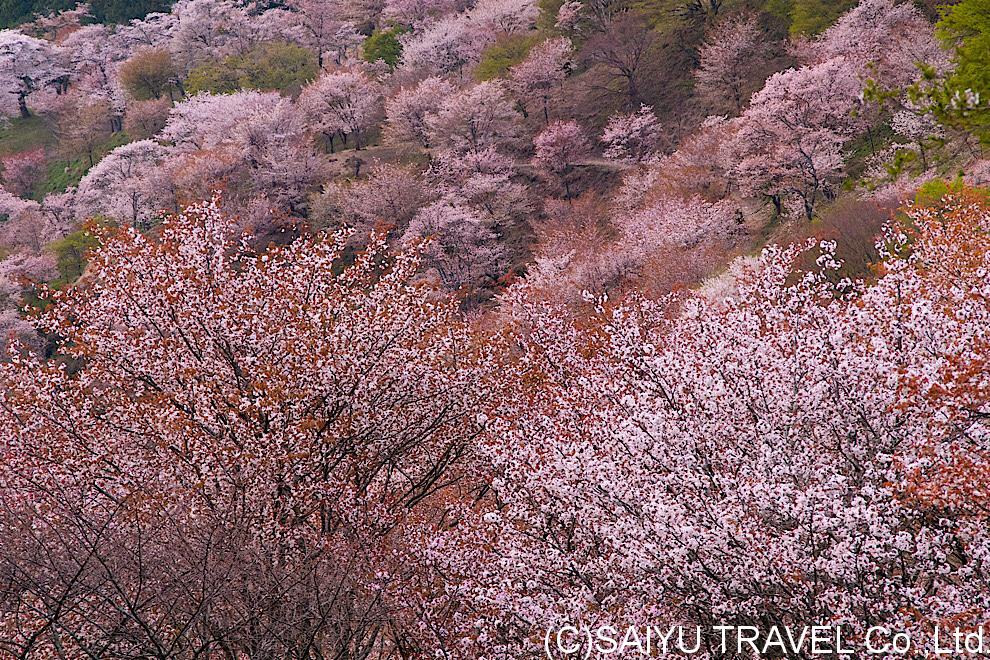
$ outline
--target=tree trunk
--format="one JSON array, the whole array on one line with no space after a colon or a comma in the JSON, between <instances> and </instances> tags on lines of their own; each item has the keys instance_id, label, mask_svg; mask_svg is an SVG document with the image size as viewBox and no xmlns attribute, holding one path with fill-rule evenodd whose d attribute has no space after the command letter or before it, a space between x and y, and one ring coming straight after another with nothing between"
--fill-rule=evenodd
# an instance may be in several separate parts
<instances>
[{"instance_id":1,"label":"tree trunk","mask_svg":"<svg viewBox=\"0 0 990 660\"><path fill-rule=\"evenodd\" d=\"M22 92L18 94L18 106L21 119L28 119L31 115L29 111L28 107L26 103L27 94Z\"/></svg>"},{"instance_id":2,"label":"tree trunk","mask_svg":"<svg viewBox=\"0 0 990 660\"><path fill-rule=\"evenodd\" d=\"M638 102L639 98L638 86L637 86L634 75L627 76L628 88L628 95L630 100L634 105Z\"/></svg>"},{"instance_id":3,"label":"tree trunk","mask_svg":"<svg viewBox=\"0 0 990 660\"><path fill-rule=\"evenodd\" d=\"M169 100L173 106L176 102L176 92L180 100L185 97L186 94L182 80L177 78L168 88Z\"/></svg>"}]
</instances>

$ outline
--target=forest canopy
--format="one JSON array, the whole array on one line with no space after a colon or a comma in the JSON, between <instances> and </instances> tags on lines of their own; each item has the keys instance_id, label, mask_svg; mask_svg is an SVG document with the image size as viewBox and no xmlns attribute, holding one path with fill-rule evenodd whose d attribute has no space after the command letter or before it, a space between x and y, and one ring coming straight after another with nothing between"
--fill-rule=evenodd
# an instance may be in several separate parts
<instances>
[{"instance_id":1,"label":"forest canopy","mask_svg":"<svg viewBox=\"0 0 990 660\"><path fill-rule=\"evenodd\" d=\"M990 212L988 0L961 0L945 7L895 0L329 0L40 3L0 1L0 513L0 658L349 659L607 657L617 632L630 630L626 657L642 657L637 625L699 630L698 657L726 660L713 633L720 625L755 632L754 644L813 625L838 630L859 658L877 629L908 636L920 657L932 652L932 630L971 633L990 622ZM779 657L815 657L804 645Z\"/></svg>"}]
</instances>

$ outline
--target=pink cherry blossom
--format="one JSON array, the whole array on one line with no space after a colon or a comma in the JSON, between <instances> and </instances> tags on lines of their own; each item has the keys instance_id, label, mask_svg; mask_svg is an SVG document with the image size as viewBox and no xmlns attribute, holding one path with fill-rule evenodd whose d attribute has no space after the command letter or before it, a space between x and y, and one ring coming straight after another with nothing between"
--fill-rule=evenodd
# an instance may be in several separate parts
<instances>
[{"instance_id":1,"label":"pink cherry blossom","mask_svg":"<svg viewBox=\"0 0 990 660\"><path fill-rule=\"evenodd\" d=\"M754 95L750 106L740 118L735 148L738 159L735 171L743 190L768 195L780 209L783 203L799 209L808 219L812 219L817 201L833 194L832 187L843 170L842 147L852 135L858 121L854 114L863 88L854 68L842 57L815 66L793 69L773 75L762 90Z\"/></svg>"},{"instance_id":2,"label":"pink cherry blossom","mask_svg":"<svg viewBox=\"0 0 990 660\"><path fill-rule=\"evenodd\" d=\"M632 162L644 162L657 157L663 136L663 131L651 107L643 105L637 112L629 114L617 114L611 117L600 138L605 147L604 155L609 158Z\"/></svg>"},{"instance_id":3,"label":"pink cherry blossom","mask_svg":"<svg viewBox=\"0 0 990 660\"><path fill-rule=\"evenodd\" d=\"M741 111L746 101L745 92L755 69L763 64L762 60L766 55L765 38L755 17L749 17L730 22L720 23L708 37L699 54L699 65L695 73L698 93L709 103L717 107L728 105L737 113Z\"/></svg>"},{"instance_id":4,"label":"pink cherry blossom","mask_svg":"<svg viewBox=\"0 0 990 660\"><path fill-rule=\"evenodd\" d=\"M302 91L299 102L310 126L328 136L343 134L345 141L348 136L353 136L356 148L362 148L364 133L376 124L382 112L382 89L380 84L360 71L326 72Z\"/></svg>"},{"instance_id":5,"label":"pink cherry blossom","mask_svg":"<svg viewBox=\"0 0 990 660\"><path fill-rule=\"evenodd\" d=\"M56 53L57 47L46 41L28 36L12 30L0 30L0 91L13 97L16 101L20 116L25 118L30 116L27 103L28 96L66 74L65 70L60 66Z\"/></svg>"},{"instance_id":6,"label":"pink cherry blossom","mask_svg":"<svg viewBox=\"0 0 990 660\"><path fill-rule=\"evenodd\" d=\"M513 67L510 72L511 85L525 104L534 104L541 109L544 119L544 123L549 124L550 108L551 102L559 95L561 86L571 65L572 47L570 40L564 38L548 39L535 46L521 63Z\"/></svg>"},{"instance_id":7,"label":"pink cherry blossom","mask_svg":"<svg viewBox=\"0 0 990 660\"><path fill-rule=\"evenodd\" d=\"M486 81L473 86L446 99L435 114L426 115L430 144L463 152L478 152L490 147L511 143L519 136L519 122L521 117L506 93L505 86L498 81Z\"/></svg>"},{"instance_id":8,"label":"pink cherry blossom","mask_svg":"<svg viewBox=\"0 0 990 660\"><path fill-rule=\"evenodd\" d=\"M385 113L387 118L389 135L392 139L403 141L414 141L426 148L430 148L428 116L437 112L446 99L455 94L455 88L450 82L443 78L432 76L419 82L414 86L401 89L385 101Z\"/></svg>"},{"instance_id":9,"label":"pink cherry blossom","mask_svg":"<svg viewBox=\"0 0 990 660\"><path fill-rule=\"evenodd\" d=\"M535 155L533 161L538 168L560 181L565 190L565 196L570 197L570 184L569 177L575 166L591 155L591 145L584 132L575 121L551 123L547 128L534 138Z\"/></svg>"}]
</instances>

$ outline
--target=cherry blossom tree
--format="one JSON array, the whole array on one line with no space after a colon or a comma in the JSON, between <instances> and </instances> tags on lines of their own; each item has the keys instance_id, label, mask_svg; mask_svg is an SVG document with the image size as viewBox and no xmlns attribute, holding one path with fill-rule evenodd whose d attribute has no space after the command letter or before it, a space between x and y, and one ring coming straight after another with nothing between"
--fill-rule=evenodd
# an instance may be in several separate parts
<instances>
[{"instance_id":1,"label":"cherry blossom tree","mask_svg":"<svg viewBox=\"0 0 990 660\"><path fill-rule=\"evenodd\" d=\"M465 204L449 200L441 200L425 207L412 219L403 237L404 243L413 244L425 241L423 248L424 265L430 273L434 273L442 284L449 289L455 291L480 282L481 278L498 276L504 265L502 250L494 234L481 217Z\"/></svg>"},{"instance_id":2,"label":"cherry blossom tree","mask_svg":"<svg viewBox=\"0 0 990 660\"><path fill-rule=\"evenodd\" d=\"M24 292L32 287L47 281L54 280L58 274L56 260L53 255L48 253L36 254L21 251L7 256L0 263L0 307L7 309L16 309L24 306Z\"/></svg>"},{"instance_id":3,"label":"cherry blossom tree","mask_svg":"<svg viewBox=\"0 0 990 660\"><path fill-rule=\"evenodd\" d=\"M156 100L137 101L130 104L124 118L123 128L130 137L137 139L146 139L154 136L164 129L172 106L169 100L164 98Z\"/></svg>"},{"instance_id":4,"label":"cherry blossom tree","mask_svg":"<svg viewBox=\"0 0 990 660\"><path fill-rule=\"evenodd\" d=\"M730 232L734 223L734 208L731 200L716 202L707 202L699 197L680 197L655 193L642 207L618 219L616 223L625 236L617 247L626 253L626 257L640 265L653 255L663 252L668 246L694 248L703 242L722 237Z\"/></svg>"},{"instance_id":5,"label":"cherry blossom tree","mask_svg":"<svg viewBox=\"0 0 990 660\"><path fill-rule=\"evenodd\" d=\"M304 213L307 195L314 190L324 174L324 163L313 148L300 108L290 100L274 92L245 91L229 95L200 94L174 107L160 138L173 144L166 172L161 174L178 189L186 191L186 200L210 195L219 186L228 191L227 203L246 208L255 199L255 209L264 217L273 206L294 213Z\"/></svg>"},{"instance_id":6,"label":"cherry blossom tree","mask_svg":"<svg viewBox=\"0 0 990 660\"><path fill-rule=\"evenodd\" d=\"M734 182L732 174L737 162L738 155L735 151L735 136L740 127L740 122L717 116L707 118L696 133L682 140L674 153L664 158L649 174L655 179L653 183L663 185L672 193L683 195L698 195L711 201L722 199L732 192Z\"/></svg>"},{"instance_id":7,"label":"cherry blossom tree","mask_svg":"<svg viewBox=\"0 0 990 660\"><path fill-rule=\"evenodd\" d=\"M128 98L119 76L119 66L133 54L133 48L137 42L129 38L124 28L113 31L105 25L84 25L70 34L61 43L61 52L67 60L67 66L71 72L71 85L76 92L103 102L112 113L110 117L114 130L121 129L120 120L126 107Z\"/></svg>"},{"instance_id":8,"label":"cherry blossom tree","mask_svg":"<svg viewBox=\"0 0 990 660\"><path fill-rule=\"evenodd\" d=\"M299 103L311 127L321 132L332 140L334 135L341 134L346 145L347 136L354 136L355 148L362 149L364 133L378 123L382 110L382 85L361 72L347 70L326 73L304 88L300 96Z\"/></svg>"},{"instance_id":9,"label":"cherry blossom tree","mask_svg":"<svg viewBox=\"0 0 990 660\"><path fill-rule=\"evenodd\" d=\"M566 199L571 197L571 184L570 177L576 165L591 155L591 145L581 127L574 121L551 123L547 128L534 138L535 152L533 162L539 169L554 178L558 179L564 188Z\"/></svg>"},{"instance_id":10,"label":"cherry blossom tree","mask_svg":"<svg viewBox=\"0 0 990 660\"><path fill-rule=\"evenodd\" d=\"M630 162L644 162L658 157L660 144L663 137L663 131L651 107L643 105L637 112L628 114L619 113L611 117L602 134L601 141L605 146L604 155L608 158Z\"/></svg>"},{"instance_id":11,"label":"cherry blossom tree","mask_svg":"<svg viewBox=\"0 0 990 660\"><path fill-rule=\"evenodd\" d=\"M921 160L922 171L929 170L928 151L927 147L943 138L946 132L934 116L927 109L918 107L913 103L907 102L902 109L894 113L891 118L890 124L895 133L910 140L910 148L915 149Z\"/></svg>"},{"instance_id":12,"label":"cherry blossom tree","mask_svg":"<svg viewBox=\"0 0 990 660\"><path fill-rule=\"evenodd\" d=\"M942 510L964 528L961 554L951 559L985 556L981 526L986 519L984 486L987 482L984 469L988 455L984 443L987 349L986 340L980 331L971 331L970 324L980 323L987 309L983 299L985 285L979 271L987 257L987 208L981 196L965 189L942 200L932 208L914 208L910 213L919 233L910 237L922 245L922 253L907 258L928 277L911 289L911 302L932 308L914 311L911 337L922 341L926 339L941 350L934 370L930 361L911 368L907 396L939 411L934 430L900 457L906 479L898 490L923 511ZM933 336L924 337L933 328L940 328ZM917 272L907 271L906 280ZM939 301L941 305L928 303L929 299ZM903 242L898 246L906 252Z\"/></svg>"},{"instance_id":13,"label":"cherry blossom tree","mask_svg":"<svg viewBox=\"0 0 990 660\"><path fill-rule=\"evenodd\" d=\"M0 313L0 358L7 359L12 358L14 353L22 346L28 346L37 349L41 349L41 342L39 337L30 321L24 318L18 311L11 309L2 309Z\"/></svg>"},{"instance_id":14,"label":"cherry blossom tree","mask_svg":"<svg viewBox=\"0 0 990 660\"><path fill-rule=\"evenodd\" d=\"M584 4L579 0L567 0L560 5L556 16L555 27L565 33L576 33L584 12Z\"/></svg>"},{"instance_id":15,"label":"cherry blossom tree","mask_svg":"<svg viewBox=\"0 0 990 660\"><path fill-rule=\"evenodd\" d=\"M402 37L402 63L407 70L418 71L441 75L462 74L467 65L477 62L483 50L502 36L513 35L527 30L534 24L537 13L536 3L531 0L479 0L475 5L461 14L447 14Z\"/></svg>"},{"instance_id":16,"label":"cherry blossom tree","mask_svg":"<svg viewBox=\"0 0 990 660\"><path fill-rule=\"evenodd\" d=\"M505 87L500 81L486 81L473 86L446 99L437 112L427 116L428 135L431 144L461 152L471 151L476 153L490 147L512 143L519 136L519 122L521 117L506 93Z\"/></svg>"},{"instance_id":17,"label":"cherry blossom tree","mask_svg":"<svg viewBox=\"0 0 990 660\"><path fill-rule=\"evenodd\" d=\"M197 64L208 59L246 52L262 41L272 39L271 27L259 18L251 16L247 8L232 0L180 0L173 6L171 14L175 19L175 29L169 41L169 48L182 69L187 72Z\"/></svg>"},{"instance_id":18,"label":"cherry blossom tree","mask_svg":"<svg viewBox=\"0 0 990 660\"><path fill-rule=\"evenodd\" d=\"M441 196L447 199L452 206L467 204L491 226L501 231L524 221L532 212L532 202L526 185L514 179L515 169L513 161L492 146L480 151L463 153L452 151L441 152L434 160L426 174L427 183Z\"/></svg>"},{"instance_id":19,"label":"cherry blossom tree","mask_svg":"<svg viewBox=\"0 0 990 660\"><path fill-rule=\"evenodd\" d=\"M112 113L102 101L94 101L88 97L75 95L60 114L57 129L59 147L67 158L84 157L89 168L95 165L96 151L99 146L105 143L112 133L115 123L111 119Z\"/></svg>"},{"instance_id":20,"label":"cherry blossom tree","mask_svg":"<svg viewBox=\"0 0 990 660\"><path fill-rule=\"evenodd\" d=\"M823 619L844 626L844 639L859 644L869 626L882 625L922 637L924 628L947 618L975 626L990 606L984 562L988 547L982 474L987 450L985 361L987 209L957 198L938 210L912 212L921 229L907 254L889 255L884 276L870 287L835 277L834 245L821 244L815 268L794 278L793 265L802 249L768 248L757 263L741 267L737 296L718 302L688 296L672 303L634 298L608 308L596 304L594 327L569 321L553 307L527 302L521 289L514 299L515 339L525 348L517 367L522 389L518 403L487 424L491 493L487 508L448 507L459 523L450 535L423 540L421 555L439 563L438 573L458 584L458 603L471 617L450 616L449 599L428 599L422 635L456 625L457 651L468 656L480 650L516 657L539 651L542 642L528 633L580 620L591 626L646 617L706 628L728 621L761 629ZM698 657L719 658L717 637L703 638ZM888 237L906 251L905 236Z\"/></svg>"},{"instance_id":21,"label":"cherry blossom tree","mask_svg":"<svg viewBox=\"0 0 990 660\"><path fill-rule=\"evenodd\" d=\"M754 95L750 106L742 116L736 139L737 164L735 172L741 186L747 191L767 195L780 212L783 202L791 203L810 220L818 200L833 195L831 187L843 168L842 148L857 126L857 118L853 116L862 88L855 70L841 57L816 66L790 70L773 75L761 91Z\"/></svg>"},{"instance_id":22,"label":"cherry blossom tree","mask_svg":"<svg viewBox=\"0 0 990 660\"><path fill-rule=\"evenodd\" d=\"M476 61L492 35L478 35L472 24L461 14L444 16L422 28L402 36L402 62L405 69L441 75L461 74L467 65Z\"/></svg>"},{"instance_id":23,"label":"cherry blossom tree","mask_svg":"<svg viewBox=\"0 0 990 660\"><path fill-rule=\"evenodd\" d=\"M498 35L522 32L534 27L538 12L537 3L532 0L477 0L467 14L477 33Z\"/></svg>"},{"instance_id":24,"label":"cherry blossom tree","mask_svg":"<svg viewBox=\"0 0 990 660\"><path fill-rule=\"evenodd\" d=\"M49 213L47 208L35 201L22 198L12 194L4 188L0 188L0 217L6 218L0 225L0 245L18 252L26 252L38 255L46 244L60 237L66 232L70 219L55 213ZM46 206L49 201L46 197Z\"/></svg>"},{"instance_id":25,"label":"cherry blossom tree","mask_svg":"<svg viewBox=\"0 0 990 660\"><path fill-rule=\"evenodd\" d=\"M108 85L114 65L126 60L129 56L129 50L123 40L114 38L114 33L108 26L100 24L83 25L69 34L61 41L62 50L73 70L74 77L79 77L93 71L99 72Z\"/></svg>"},{"instance_id":26,"label":"cherry blossom tree","mask_svg":"<svg viewBox=\"0 0 990 660\"><path fill-rule=\"evenodd\" d=\"M739 214L732 200L709 202L696 195L685 195L667 189L652 179L640 184L644 189L639 199L633 200L627 189L620 192L621 199L612 207L607 234L610 239L590 254L571 255L561 267L561 280L572 288L562 298L580 300L582 293L605 295L631 287L647 294L661 296L686 285L696 285L723 267L738 237Z\"/></svg>"},{"instance_id":27,"label":"cherry blossom tree","mask_svg":"<svg viewBox=\"0 0 990 660\"><path fill-rule=\"evenodd\" d=\"M450 82L443 78L431 76L408 88L402 88L385 101L385 112L387 120L389 136L394 140L416 142L425 148L430 148L428 119L429 115L437 112L446 99L454 95L456 89Z\"/></svg>"},{"instance_id":28,"label":"cherry blossom tree","mask_svg":"<svg viewBox=\"0 0 990 660\"><path fill-rule=\"evenodd\" d=\"M642 74L642 68L655 41L653 34L637 13L625 12L611 22L606 30L596 34L590 39L582 51L588 63L601 66L612 78L621 81L625 88L625 93L630 104L640 104L640 78Z\"/></svg>"},{"instance_id":29,"label":"cherry blossom tree","mask_svg":"<svg viewBox=\"0 0 990 660\"><path fill-rule=\"evenodd\" d=\"M56 11L43 16L39 16L30 22L20 26L20 31L54 42L80 28L83 22L92 19L89 3L83 3L78 6L60 11Z\"/></svg>"},{"instance_id":30,"label":"cherry blossom tree","mask_svg":"<svg viewBox=\"0 0 990 660\"><path fill-rule=\"evenodd\" d=\"M319 225L342 226L354 228L349 242L362 246L368 242L373 231L404 230L417 211L427 200L426 190L420 177L408 168L377 162L370 170L366 179L346 184L331 183L327 185L317 204L317 210L310 215Z\"/></svg>"},{"instance_id":31,"label":"cherry blossom tree","mask_svg":"<svg viewBox=\"0 0 990 660\"><path fill-rule=\"evenodd\" d=\"M447 14L464 10L466 3L462 0L386 0L382 14L383 18L396 21L403 24L417 26L425 23L430 19L438 18Z\"/></svg>"},{"instance_id":32,"label":"cherry blossom tree","mask_svg":"<svg viewBox=\"0 0 990 660\"><path fill-rule=\"evenodd\" d=\"M510 73L511 85L525 104L535 100L542 109L545 124L549 124L549 110L551 102L557 95L571 65L572 47L570 40L565 38L556 38L547 40L535 46L521 63L511 68Z\"/></svg>"},{"instance_id":33,"label":"cherry blossom tree","mask_svg":"<svg viewBox=\"0 0 990 660\"><path fill-rule=\"evenodd\" d=\"M325 176L325 162L313 148L312 143L305 131L305 121L299 110L290 100L277 95L277 104L272 112L256 112L237 128L221 148L228 160L238 165L244 190L238 192L244 196L261 197L268 201L276 208L298 213L304 212L307 196Z\"/></svg>"},{"instance_id":34,"label":"cherry blossom tree","mask_svg":"<svg viewBox=\"0 0 990 660\"><path fill-rule=\"evenodd\" d=\"M304 43L317 55L319 67L323 68L325 55L332 50L351 47L357 45L352 38L347 38L348 33L355 34L354 25L345 20L344 2L328 2L321 0L292 0L287 5L294 11L297 24L302 34Z\"/></svg>"},{"instance_id":35,"label":"cherry blossom tree","mask_svg":"<svg viewBox=\"0 0 990 660\"><path fill-rule=\"evenodd\" d=\"M877 81L887 89L903 88L921 77L920 63L945 71L949 65L947 54L940 48L931 25L911 3L896 3L892 0L863 0L843 16L810 45L810 58L814 64L838 57L844 57L849 67L855 67L860 77Z\"/></svg>"},{"instance_id":36,"label":"cherry blossom tree","mask_svg":"<svg viewBox=\"0 0 990 660\"><path fill-rule=\"evenodd\" d=\"M165 148L151 140L141 140L116 148L99 161L81 180L78 187L78 212L80 219L96 216L106 216L134 227L147 227L162 211L173 208L170 186L163 181L163 171L160 167L167 155Z\"/></svg>"},{"instance_id":37,"label":"cherry blossom tree","mask_svg":"<svg viewBox=\"0 0 990 660\"><path fill-rule=\"evenodd\" d=\"M164 130L161 135L162 139L184 149L210 149L229 139L239 125L246 123L252 115L266 113L274 113L283 102L278 94L258 92L252 90L226 95L215 95L207 93L200 93L176 105L171 111Z\"/></svg>"},{"instance_id":38,"label":"cherry blossom tree","mask_svg":"<svg viewBox=\"0 0 990 660\"><path fill-rule=\"evenodd\" d=\"M162 13L156 12L148 14L142 19L135 19L125 24L117 26L113 33L114 41L118 42L120 47L132 52L142 48L155 48L170 45L177 33L184 5L176 3L170 13Z\"/></svg>"},{"instance_id":39,"label":"cherry blossom tree","mask_svg":"<svg viewBox=\"0 0 990 660\"><path fill-rule=\"evenodd\" d=\"M0 178L8 191L20 196L28 196L34 184L43 172L47 160L43 147L9 155L0 159Z\"/></svg>"},{"instance_id":40,"label":"cherry blossom tree","mask_svg":"<svg viewBox=\"0 0 990 660\"><path fill-rule=\"evenodd\" d=\"M754 74L766 56L765 37L760 28L756 17L746 17L718 24L706 40L699 53L699 65L695 73L698 93L712 106L718 108L728 105L737 113L742 111Z\"/></svg>"},{"instance_id":41,"label":"cherry blossom tree","mask_svg":"<svg viewBox=\"0 0 990 660\"><path fill-rule=\"evenodd\" d=\"M45 219L45 224L52 228L53 234L64 235L75 227L76 214L77 192L76 188L71 187L64 192L50 193L43 198L40 209Z\"/></svg>"},{"instance_id":42,"label":"cherry blossom tree","mask_svg":"<svg viewBox=\"0 0 990 660\"><path fill-rule=\"evenodd\" d=\"M38 325L67 339L63 349L79 362L74 372L24 356L0 368L2 382L0 524L5 575L0 642L3 653L190 656L221 648L236 655L290 655L305 647L309 656L367 656L370 650L403 644L402 608L391 609L386 593L421 569L396 561L416 526L440 526L432 501L466 497L457 487L489 388L479 367L488 349L474 349L452 306L411 283L420 263L409 253L390 258L380 240L340 272L344 235L297 242L259 254L234 235L235 224L212 203L192 208L165 222L156 241L128 229L93 229L101 243L89 263L86 286L45 294L51 303Z\"/></svg>"},{"instance_id":43,"label":"cherry blossom tree","mask_svg":"<svg viewBox=\"0 0 990 660\"><path fill-rule=\"evenodd\" d=\"M540 636L553 625L654 621L687 626L835 624L857 645L872 624L923 636L934 625L977 627L990 618L990 209L983 193L938 181L928 148L943 135L928 111L895 91L916 81L918 61L945 70L927 22L910 4L865 0L822 34L794 46L800 66L771 76L747 105L748 85L761 64L763 34L753 18L714 18L694 74L699 94L726 103L691 133L687 114L663 125L642 100L650 61L667 45L698 46L700 30L660 34L630 2L513 0L177 0L172 11L121 25L82 25L78 16L38 22L52 42L0 31L0 93L56 131L57 144L4 157L0 195L0 658L527 658L545 655ZM165 87L199 64L275 41L298 43L321 56L320 76L295 95L255 91L187 96L153 85L128 98L126 63L151 51L177 64ZM849 145L871 127L890 124L894 150L917 152L927 172L876 193L918 199L902 212L837 196ZM599 162L579 121L561 117L560 95L576 45L583 61L576 84L601 85L623 97L598 140L608 162ZM35 199L44 156L91 159L77 188ZM403 63L395 70L351 59L362 34L390 30L400 36ZM532 49L500 78L481 82L472 67L497 43ZM764 244L765 201L814 223L781 223L780 237L817 236L791 245ZM357 147L350 157L326 157L324 141ZM123 125L131 142L97 158ZM727 660L705 640L697 654L702 660ZM365 150L384 118L385 145ZM958 163L974 178L989 168Z\"/></svg>"},{"instance_id":44,"label":"cherry blossom tree","mask_svg":"<svg viewBox=\"0 0 990 660\"><path fill-rule=\"evenodd\" d=\"M55 47L48 42L11 30L0 30L0 88L16 98L19 113L22 118L28 118L30 114L27 103L28 96L48 84L65 75L65 72L59 65Z\"/></svg>"}]
</instances>

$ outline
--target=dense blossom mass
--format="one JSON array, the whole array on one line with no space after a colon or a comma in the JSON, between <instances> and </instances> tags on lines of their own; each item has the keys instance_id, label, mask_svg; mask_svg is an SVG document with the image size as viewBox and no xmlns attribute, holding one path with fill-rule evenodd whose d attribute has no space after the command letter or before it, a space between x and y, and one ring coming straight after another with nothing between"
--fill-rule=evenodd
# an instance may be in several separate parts
<instances>
[{"instance_id":1,"label":"dense blossom mass","mask_svg":"<svg viewBox=\"0 0 990 660\"><path fill-rule=\"evenodd\" d=\"M841 3L617 0L27 0L0 4L0 659L324 659L653 657L634 636L610 644L593 632L639 626L750 626L759 639L808 626L836 626L856 649L878 628L914 639L913 655L884 651L877 657L930 657L924 642L935 629L974 631L990 623L990 210L989 1L961 0L949 7L885 0ZM749 656L705 633L692 656L714 660ZM778 657L812 658L811 645Z\"/></svg>"}]
</instances>

